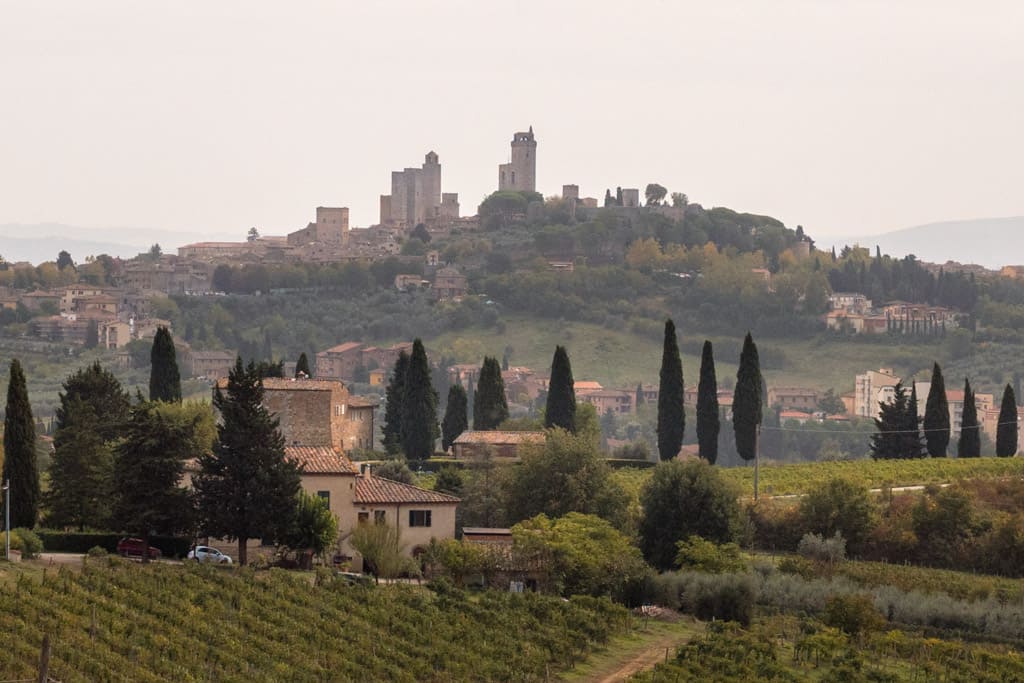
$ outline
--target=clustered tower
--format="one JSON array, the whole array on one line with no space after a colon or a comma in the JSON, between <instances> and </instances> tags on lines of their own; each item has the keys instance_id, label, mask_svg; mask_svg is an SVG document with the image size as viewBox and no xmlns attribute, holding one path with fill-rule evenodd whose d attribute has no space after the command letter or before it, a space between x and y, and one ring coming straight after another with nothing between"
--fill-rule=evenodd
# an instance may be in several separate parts
<instances>
[{"instance_id":1,"label":"clustered tower","mask_svg":"<svg viewBox=\"0 0 1024 683\"><path fill-rule=\"evenodd\" d=\"M536 153L537 143L531 126L527 132L515 132L511 144L511 158L509 163L499 165L499 191L536 191Z\"/></svg>"}]
</instances>

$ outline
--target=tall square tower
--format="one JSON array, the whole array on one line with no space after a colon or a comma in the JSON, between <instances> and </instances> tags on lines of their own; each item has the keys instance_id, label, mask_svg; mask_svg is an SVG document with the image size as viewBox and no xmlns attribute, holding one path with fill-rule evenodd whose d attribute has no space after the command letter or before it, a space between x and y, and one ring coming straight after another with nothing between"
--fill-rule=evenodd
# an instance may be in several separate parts
<instances>
[{"instance_id":1,"label":"tall square tower","mask_svg":"<svg viewBox=\"0 0 1024 683\"><path fill-rule=\"evenodd\" d=\"M499 191L536 191L536 153L537 143L531 126L527 132L515 132L511 144L511 159L509 163L499 165Z\"/></svg>"}]
</instances>

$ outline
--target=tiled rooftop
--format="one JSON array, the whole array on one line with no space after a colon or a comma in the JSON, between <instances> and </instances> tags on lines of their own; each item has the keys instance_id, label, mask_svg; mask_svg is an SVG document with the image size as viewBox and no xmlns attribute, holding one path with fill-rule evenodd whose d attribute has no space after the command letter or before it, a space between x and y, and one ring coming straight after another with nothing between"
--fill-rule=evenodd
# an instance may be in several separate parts
<instances>
[{"instance_id":1,"label":"tiled rooftop","mask_svg":"<svg viewBox=\"0 0 1024 683\"><path fill-rule=\"evenodd\" d=\"M371 475L357 478L354 501L358 504L418 503L428 503L457 504L460 499L450 495L433 491Z\"/></svg>"}]
</instances>

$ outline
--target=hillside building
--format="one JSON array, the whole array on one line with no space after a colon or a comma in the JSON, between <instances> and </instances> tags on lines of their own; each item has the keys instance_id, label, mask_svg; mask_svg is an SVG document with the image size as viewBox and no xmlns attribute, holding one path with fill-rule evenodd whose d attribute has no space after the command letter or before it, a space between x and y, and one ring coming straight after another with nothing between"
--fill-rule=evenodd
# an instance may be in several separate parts
<instances>
[{"instance_id":1,"label":"hillside building","mask_svg":"<svg viewBox=\"0 0 1024 683\"><path fill-rule=\"evenodd\" d=\"M511 142L510 162L504 164L500 164L498 170L498 191L521 191L536 192L536 155L537 143L531 125L527 132L516 132Z\"/></svg>"}]
</instances>

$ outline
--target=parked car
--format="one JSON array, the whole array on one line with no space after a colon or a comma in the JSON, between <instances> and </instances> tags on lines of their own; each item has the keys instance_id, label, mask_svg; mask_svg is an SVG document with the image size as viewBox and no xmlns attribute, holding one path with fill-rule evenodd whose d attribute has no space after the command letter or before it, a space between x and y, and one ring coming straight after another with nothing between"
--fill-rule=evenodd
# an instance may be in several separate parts
<instances>
[{"instance_id":1,"label":"parked car","mask_svg":"<svg viewBox=\"0 0 1024 683\"><path fill-rule=\"evenodd\" d=\"M211 562L217 564L232 564L232 558L225 554L215 548L200 545L193 548L188 554L188 559L200 562Z\"/></svg>"},{"instance_id":2,"label":"parked car","mask_svg":"<svg viewBox=\"0 0 1024 683\"><path fill-rule=\"evenodd\" d=\"M124 557L142 557L145 543L143 539L131 537L121 538L117 545L117 550L118 554ZM149 559L153 560L161 558L162 554L160 550L150 544L149 549Z\"/></svg>"}]
</instances>

